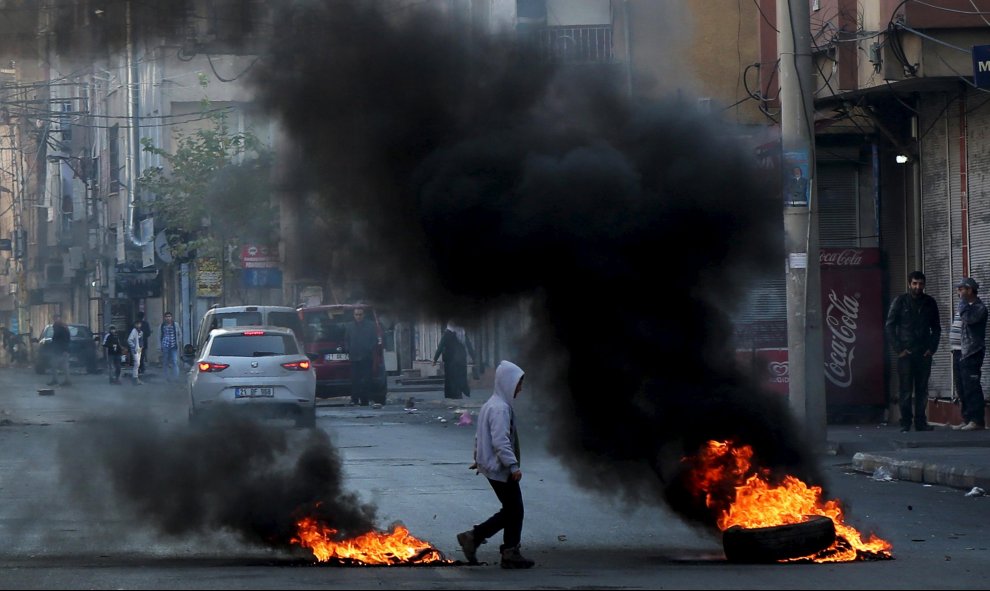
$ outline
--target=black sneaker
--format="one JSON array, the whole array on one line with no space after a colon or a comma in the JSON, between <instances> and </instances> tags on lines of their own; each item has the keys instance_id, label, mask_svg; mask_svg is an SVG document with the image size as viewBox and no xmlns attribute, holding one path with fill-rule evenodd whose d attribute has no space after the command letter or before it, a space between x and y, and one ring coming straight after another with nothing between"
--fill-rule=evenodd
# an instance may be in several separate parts
<instances>
[{"instance_id":1,"label":"black sneaker","mask_svg":"<svg viewBox=\"0 0 990 591\"><path fill-rule=\"evenodd\" d=\"M470 564L477 564L477 545L475 541L473 529L457 534L457 540L465 556Z\"/></svg>"},{"instance_id":2,"label":"black sneaker","mask_svg":"<svg viewBox=\"0 0 990 591\"><path fill-rule=\"evenodd\" d=\"M916 425L915 428L916 431L933 431L934 429L935 428L931 425L926 424L922 425Z\"/></svg>"},{"instance_id":3,"label":"black sneaker","mask_svg":"<svg viewBox=\"0 0 990 591\"><path fill-rule=\"evenodd\" d=\"M520 552L519 546L508 548L502 550L501 567L507 569L526 569L531 568L535 565L535 561L523 557Z\"/></svg>"}]
</instances>

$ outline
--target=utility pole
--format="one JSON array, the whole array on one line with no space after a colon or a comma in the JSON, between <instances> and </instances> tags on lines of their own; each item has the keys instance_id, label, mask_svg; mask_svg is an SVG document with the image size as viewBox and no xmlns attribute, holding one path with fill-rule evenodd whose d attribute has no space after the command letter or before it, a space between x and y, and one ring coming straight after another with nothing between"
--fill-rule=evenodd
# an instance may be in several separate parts
<instances>
[{"instance_id":1,"label":"utility pole","mask_svg":"<svg viewBox=\"0 0 990 591\"><path fill-rule=\"evenodd\" d=\"M826 414L821 317L821 289L819 267L818 224L815 173L815 152L812 61L809 0L777 0L778 41L780 77L782 164L785 172L784 195L784 227L785 231L788 332L789 398L791 408L804 430L815 451L824 451L826 440Z\"/></svg>"}]
</instances>

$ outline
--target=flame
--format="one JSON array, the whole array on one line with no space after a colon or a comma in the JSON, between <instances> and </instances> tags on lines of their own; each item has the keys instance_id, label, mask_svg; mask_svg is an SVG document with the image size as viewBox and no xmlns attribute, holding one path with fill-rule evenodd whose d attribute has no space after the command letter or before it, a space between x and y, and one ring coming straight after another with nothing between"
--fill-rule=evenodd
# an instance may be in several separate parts
<instances>
[{"instance_id":1,"label":"flame","mask_svg":"<svg viewBox=\"0 0 990 591\"><path fill-rule=\"evenodd\" d=\"M297 537L292 538L290 542L311 550L319 562L326 562L332 560L353 564L366 565L427 564L448 564L454 562L445 558L442 553L430 544L411 535L408 529L401 525L395 525L391 532L368 532L347 540L334 540L339 531L329 527L313 518L305 517L297 522Z\"/></svg>"},{"instance_id":2,"label":"flame","mask_svg":"<svg viewBox=\"0 0 990 591\"><path fill-rule=\"evenodd\" d=\"M717 526L723 531L735 525L747 528L771 527L802 522L810 515L818 515L830 518L835 526L837 540L833 546L814 555L791 560L821 562L839 562L867 559L891 559L892 544L871 534L865 541L856 529L844 523L844 511L837 500L822 501L822 487L808 485L795 477L787 475L779 484L771 484L767 471L757 472L752 467L753 449L747 445L736 446L731 442L710 441L696 457L683 460L694 465L689 477L689 485L693 491L704 493L706 506L717 513Z\"/></svg>"}]
</instances>

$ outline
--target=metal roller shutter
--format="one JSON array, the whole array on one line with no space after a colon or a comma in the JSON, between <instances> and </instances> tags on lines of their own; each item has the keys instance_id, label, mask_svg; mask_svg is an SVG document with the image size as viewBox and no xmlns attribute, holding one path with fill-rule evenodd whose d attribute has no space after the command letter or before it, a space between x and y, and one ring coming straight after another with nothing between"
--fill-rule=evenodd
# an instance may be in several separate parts
<instances>
[{"instance_id":1,"label":"metal roller shutter","mask_svg":"<svg viewBox=\"0 0 990 591\"><path fill-rule=\"evenodd\" d=\"M819 205L819 224L820 246L827 247L860 246L859 236L858 203L858 169L855 164L841 163L819 163L816 167L817 178L816 182Z\"/></svg>"},{"instance_id":2,"label":"metal roller shutter","mask_svg":"<svg viewBox=\"0 0 990 591\"><path fill-rule=\"evenodd\" d=\"M952 211L958 220L959 186L958 110L955 104L951 104L937 120L928 119L921 129L931 127L922 144L922 162L926 165L923 171L922 208L923 269L927 278L927 291L939 304L943 333L942 341L933 363L929 387L929 397L952 398L951 357L947 343L951 317L952 305L950 288L953 284L953 241L958 251L959 224L952 219ZM947 98L943 96L926 106L925 112L936 114L944 109Z\"/></svg>"},{"instance_id":3,"label":"metal roller shutter","mask_svg":"<svg viewBox=\"0 0 990 591\"><path fill-rule=\"evenodd\" d=\"M969 205L970 273L981 285L981 299L987 300L987 294L990 287L990 105L986 101L986 94L973 92L967 98L967 106L974 110L967 115L968 139L968 189ZM990 372L984 371L982 378L984 392L987 393L990 382ZM953 277L957 278L962 275L960 269Z\"/></svg>"}]
</instances>

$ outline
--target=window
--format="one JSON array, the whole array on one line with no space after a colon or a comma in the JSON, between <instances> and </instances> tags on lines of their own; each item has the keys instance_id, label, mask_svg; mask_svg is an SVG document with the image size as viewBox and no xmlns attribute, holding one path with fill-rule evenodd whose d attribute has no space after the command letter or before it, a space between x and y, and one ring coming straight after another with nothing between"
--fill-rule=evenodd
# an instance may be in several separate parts
<instances>
[{"instance_id":1,"label":"window","mask_svg":"<svg viewBox=\"0 0 990 591\"><path fill-rule=\"evenodd\" d=\"M233 335L219 336L214 339L210 350L209 355L227 357L256 357L297 354L298 350L295 340L292 336L280 334L265 334L256 336Z\"/></svg>"},{"instance_id":2,"label":"window","mask_svg":"<svg viewBox=\"0 0 990 591\"><path fill-rule=\"evenodd\" d=\"M302 338L302 326L297 312L280 312L272 311L268 313L268 324L272 326L278 326L292 329L298 338Z\"/></svg>"}]
</instances>

